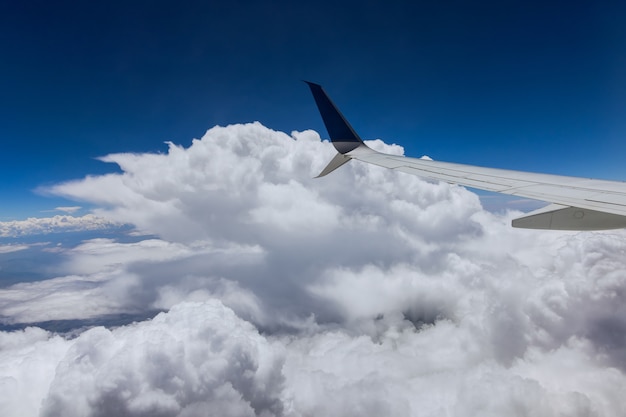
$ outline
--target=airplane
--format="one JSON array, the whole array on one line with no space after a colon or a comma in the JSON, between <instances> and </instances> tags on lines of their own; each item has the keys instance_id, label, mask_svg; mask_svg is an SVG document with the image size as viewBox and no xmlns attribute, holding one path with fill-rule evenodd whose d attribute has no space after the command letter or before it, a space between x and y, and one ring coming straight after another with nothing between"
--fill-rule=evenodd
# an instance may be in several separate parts
<instances>
[{"instance_id":1,"label":"airplane","mask_svg":"<svg viewBox=\"0 0 626 417\"><path fill-rule=\"evenodd\" d=\"M304 81L309 86L331 141L338 153L322 171L317 178L325 176L353 159L433 180L438 180L473 188L545 201L551 204L512 220L512 227L532 229L585 231L626 228L626 182L592 179L491 168L421 159L381 153L370 148L364 143L324 90L319 84Z\"/></svg>"}]
</instances>

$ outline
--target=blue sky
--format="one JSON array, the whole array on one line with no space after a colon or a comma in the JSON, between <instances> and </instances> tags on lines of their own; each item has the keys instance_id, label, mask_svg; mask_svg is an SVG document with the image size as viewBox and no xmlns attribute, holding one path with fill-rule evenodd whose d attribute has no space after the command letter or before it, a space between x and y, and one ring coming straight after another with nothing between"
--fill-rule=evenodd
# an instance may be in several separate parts
<instances>
[{"instance_id":1,"label":"blue sky","mask_svg":"<svg viewBox=\"0 0 626 417\"><path fill-rule=\"evenodd\" d=\"M93 158L113 152L166 151L165 140L186 146L212 126L258 121L273 129L283 131L314 129L326 134L303 78L322 84L363 138L379 138L403 145L408 155L428 154L435 159L571 175L626 179L623 163L626 133L626 6L622 3L493 1L476 3L462 2L296 2L286 1L172 2L150 1L118 2L25 1L0 4L0 82L1 138L0 167L0 221L47 215L44 211L72 202L36 195L34 188L117 169Z\"/></svg>"}]
</instances>

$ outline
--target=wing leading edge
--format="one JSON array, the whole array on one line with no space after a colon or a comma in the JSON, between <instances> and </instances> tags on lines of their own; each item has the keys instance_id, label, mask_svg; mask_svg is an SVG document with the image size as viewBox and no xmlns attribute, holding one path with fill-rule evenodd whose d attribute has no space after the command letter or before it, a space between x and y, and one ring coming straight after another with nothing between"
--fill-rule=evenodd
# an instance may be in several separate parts
<instances>
[{"instance_id":1,"label":"wing leading edge","mask_svg":"<svg viewBox=\"0 0 626 417\"><path fill-rule=\"evenodd\" d=\"M308 83L330 137L331 141L339 153L318 177L326 175L353 159L430 179L444 181L469 187L545 201L552 204L514 220L512 226L521 228L563 230L600 230L626 228L626 183L622 182L543 174L483 167L413 158L381 153L366 146L319 84Z\"/></svg>"}]
</instances>

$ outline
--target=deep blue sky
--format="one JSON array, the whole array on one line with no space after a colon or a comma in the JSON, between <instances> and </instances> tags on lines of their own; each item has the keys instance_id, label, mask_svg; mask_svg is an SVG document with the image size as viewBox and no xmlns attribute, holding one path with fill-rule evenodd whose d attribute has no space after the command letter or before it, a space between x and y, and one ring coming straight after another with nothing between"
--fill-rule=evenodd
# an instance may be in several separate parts
<instances>
[{"instance_id":1,"label":"deep blue sky","mask_svg":"<svg viewBox=\"0 0 626 417\"><path fill-rule=\"evenodd\" d=\"M124 151L164 151L166 139L186 146L214 125L258 121L271 128L288 132L312 128L326 134L303 78L322 84L362 137L401 143L412 157L426 154L440 160L574 175L626 179L626 6L626 2L539 2L498 0L493 2L421 1L392 2L352 1L225 1L221 2L163 1L24 1L0 2L0 143L0 221L47 215L41 211L70 203L32 193L37 186L114 170L113 166L93 160L95 156Z\"/></svg>"}]
</instances>

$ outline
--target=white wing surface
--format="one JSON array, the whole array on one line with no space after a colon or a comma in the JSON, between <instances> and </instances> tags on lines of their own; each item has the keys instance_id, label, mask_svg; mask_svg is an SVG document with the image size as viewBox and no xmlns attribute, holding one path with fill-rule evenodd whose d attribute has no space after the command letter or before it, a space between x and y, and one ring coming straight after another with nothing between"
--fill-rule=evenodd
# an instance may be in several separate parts
<instances>
[{"instance_id":1,"label":"white wing surface","mask_svg":"<svg viewBox=\"0 0 626 417\"><path fill-rule=\"evenodd\" d=\"M622 182L543 174L458 164L384 154L373 150L365 145L319 84L308 83L330 136L331 141L339 153L320 175L326 175L350 160L354 159L430 179L438 180L484 190L519 196L554 203L513 221L513 227L562 230L596 230L626 228L626 183Z\"/></svg>"}]
</instances>

